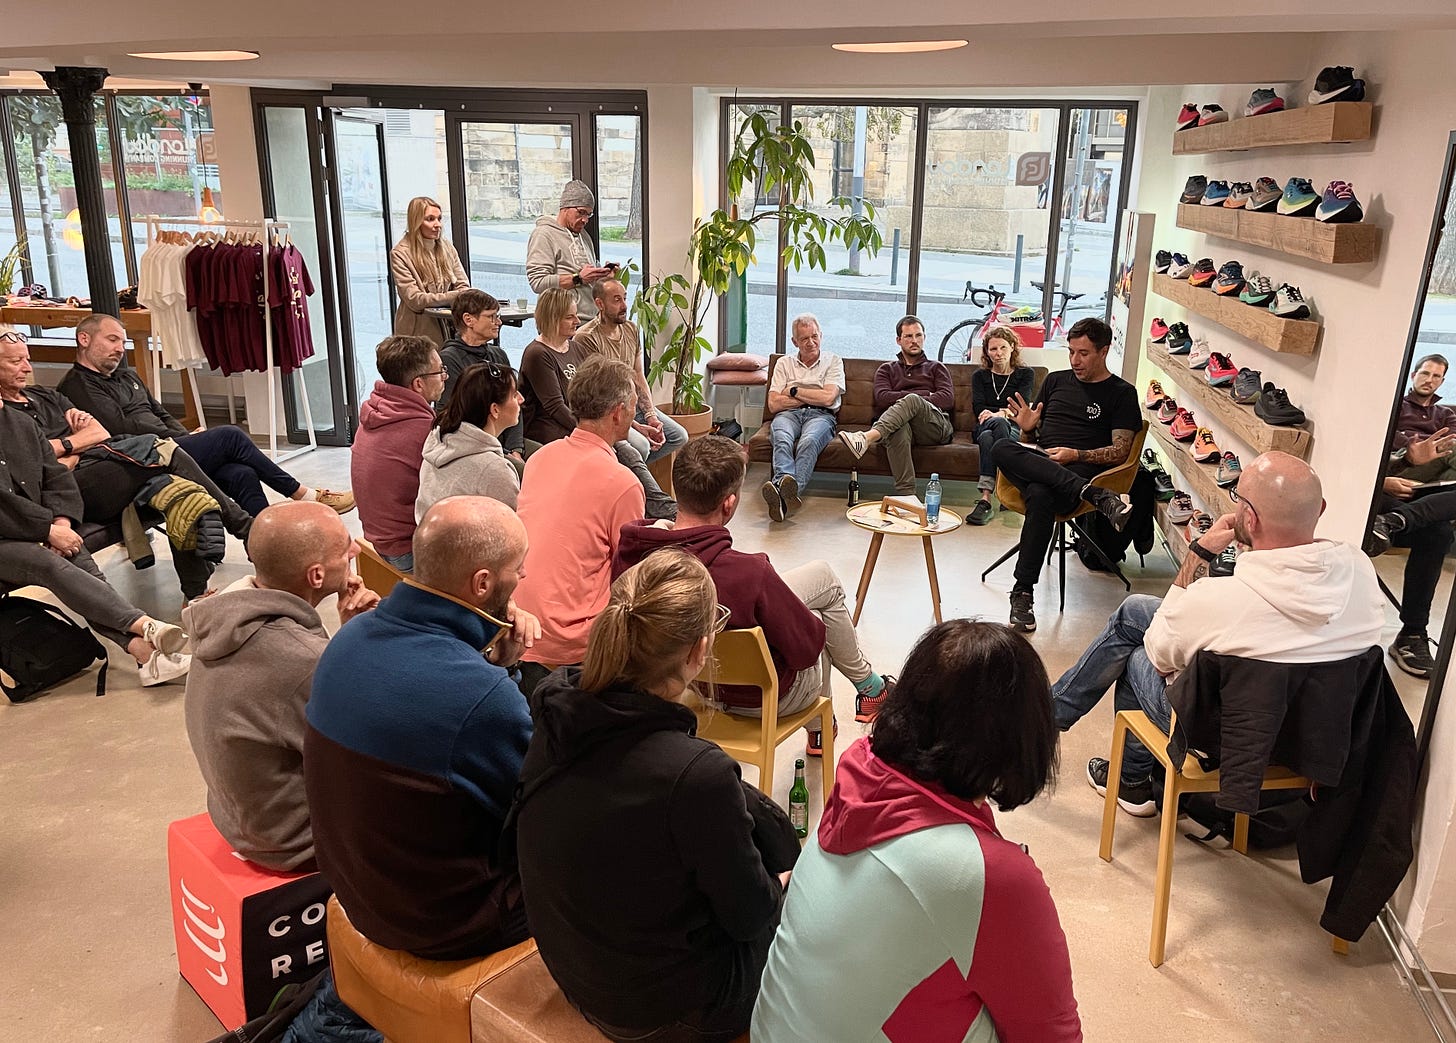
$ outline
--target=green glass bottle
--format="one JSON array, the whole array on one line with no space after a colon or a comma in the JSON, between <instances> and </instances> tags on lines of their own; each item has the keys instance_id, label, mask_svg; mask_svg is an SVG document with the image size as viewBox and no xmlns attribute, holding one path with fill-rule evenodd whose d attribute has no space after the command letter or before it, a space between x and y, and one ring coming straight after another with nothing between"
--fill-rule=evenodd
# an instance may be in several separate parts
<instances>
[{"instance_id":1,"label":"green glass bottle","mask_svg":"<svg viewBox=\"0 0 1456 1043\"><path fill-rule=\"evenodd\" d=\"M805 780L805 763L802 758L795 761L795 779L789 794L789 815L791 823L800 839L806 837L808 832L808 792Z\"/></svg>"}]
</instances>

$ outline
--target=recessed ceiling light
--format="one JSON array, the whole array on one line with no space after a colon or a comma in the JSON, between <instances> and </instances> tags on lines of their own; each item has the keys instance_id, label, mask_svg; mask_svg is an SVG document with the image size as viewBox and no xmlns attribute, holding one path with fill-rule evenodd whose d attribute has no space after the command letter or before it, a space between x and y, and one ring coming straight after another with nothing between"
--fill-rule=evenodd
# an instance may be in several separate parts
<instances>
[{"instance_id":1,"label":"recessed ceiling light","mask_svg":"<svg viewBox=\"0 0 1456 1043\"><path fill-rule=\"evenodd\" d=\"M132 57L156 60L181 61L241 61L254 60L260 57L258 52L246 50L188 50L186 51L130 52L128 56Z\"/></svg>"},{"instance_id":2,"label":"recessed ceiling light","mask_svg":"<svg viewBox=\"0 0 1456 1043\"><path fill-rule=\"evenodd\" d=\"M862 53L907 53L939 51L957 49L968 45L968 40L956 40L878 42L870 43L835 43L831 46L837 50Z\"/></svg>"}]
</instances>

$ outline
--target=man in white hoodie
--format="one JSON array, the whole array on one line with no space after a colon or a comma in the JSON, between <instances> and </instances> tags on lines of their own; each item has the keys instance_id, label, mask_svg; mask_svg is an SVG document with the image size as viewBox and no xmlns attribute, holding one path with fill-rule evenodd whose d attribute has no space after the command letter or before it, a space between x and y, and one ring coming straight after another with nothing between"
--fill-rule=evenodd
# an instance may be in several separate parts
<instances>
[{"instance_id":1,"label":"man in white hoodie","mask_svg":"<svg viewBox=\"0 0 1456 1043\"><path fill-rule=\"evenodd\" d=\"M592 293L593 285L612 274L615 269L597 264L593 241L584 231L594 212L596 199L590 188L581 180L571 180L563 189L557 215L539 217L528 240L526 258L526 275L532 290L538 294L549 288L558 287L575 291L578 318L583 325L597 315Z\"/></svg>"},{"instance_id":2,"label":"man in white hoodie","mask_svg":"<svg viewBox=\"0 0 1456 1043\"><path fill-rule=\"evenodd\" d=\"M1358 547L1315 538L1314 531L1325 506L1319 478L1306 463L1280 451L1259 455L1242 473L1233 510L1190 545L1190 551L1165 599L1138 595L1127 598L1079 660L1051 689L1057 726L1065 732L1115 686L1115 709L1143 709L1166 733L1172 716L1166 688L1201 650L1279 663L1325 663L1358 655L1379 642L1384 621L1383 601L1372 565ZM1143 818L1155 814L1151 754L1131 736L1124 754L1119 803L1125 811ZM1232 577L1209 577L1209 565L1235 540L1245 547ZM1100 756L1088 762L1088 782L1104 796L1110 762Z\"/></svg>"}]
</instances>

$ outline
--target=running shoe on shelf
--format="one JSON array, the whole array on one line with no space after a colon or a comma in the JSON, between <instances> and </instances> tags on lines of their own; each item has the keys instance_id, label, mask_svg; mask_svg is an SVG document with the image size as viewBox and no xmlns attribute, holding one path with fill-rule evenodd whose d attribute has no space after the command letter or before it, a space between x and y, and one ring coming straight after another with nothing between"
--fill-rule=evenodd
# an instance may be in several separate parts
<instances>
[{"instance_id":1,"label":"running shoe on shelf","mask_svg":"<svg viewBox=\"0 0 1456 1043\"><path fill-rule=\"evenodd\" d=\"M1237 485L1241 474L1241 463L1238 456L1230 451L1225 451L1219 463L1215 481L1217 485L1223 488L1229 488Z\"/></svg>"},{"instance_id":2,"label":"running shoe on shelf","mask_svg":"<svg viewBox=\"0 0 1456 1043\"><path fill-rule=\"evenodd\" d=\"M1189 276L1189 283L1196 287L1209 287L1218 273L1212 258L1203 258L1197 262Z\"/></svg>"},{"instance_id":3,"label":"running shoe on shelf","mask_svg":"<svg viewBox=\"0 0 1456 1043\"><path fill-rule=\"evenodd\" d=\"M1250 272L1246 278L1244 288L1239 294L1239 301L1251 306L1265 308L1276 298L1275 290L1269 278L1257 272Z\"/></svg>"},{"instance_id":4,"label":"running shoe on shelf","mask_svg":"<svg viewBox=\"0 0 1456 1043\"><path fill-rule=\"evenodd\" d=\"M1207 104L1200 110L1198 123L1199 127L1228 122L1229 114L1219 104Z\"/></svg>"},{"instance_id":5,"label":"running shoe on shelf","mask_svg":"<svg viewBox=\"0 0 1456 1043\"><path fill-rule=\"evenodd\" d=\"M1253 91L1244 109L1245 116L1253 116L1280 111L1285 108L1285 100L1278 95L1272 88L1261 88Z\"/></svg>"},{"instance_id":6,"label":"running shoe on shelf","mask_svg":"<svg viewBox=\"0 0 1456 1043\"><path fill-rule=\"evenodd\" d=\"M1190 543L1207 533L1212 527L1214 520L1209 514L1201 511L1195 511L1194 515L1189 520L1186 535Z\"/></svg>"},{"instance_id":7,"label":"running shoe on shelf","mask_svg":"<svg viewBox=\"0 0 1456 1043\"><path fill-rule=\"evenodd\" d=\"M1239 371L1227 354L1218 352L1211 352L1205 368L1205 378L1209 385L1215 387L1223 387L1231 385Z\"/></svg>"},{"instance_id":8,"label":"running shoe on shelf","mask_svg":"<svg viewBox=\"0 0 1456 1043\"><path fill-rule=\"evenodd\" d=\"M1145 408L1149 410L1156 410L1167 397L1166 393L1158 380L1154 379L1149 381L1145 397Z\"/></svg>"},{"instance_id":9,"label":"running shoe on shelf","mask_svg":"<svg viewBox=\"0 0 1456 1043\"><path fill-rule=\"evenodd\" d=\"M1364 81L1353 77L1353 67L1324 67L1316 78L1315 84L1308 97L1308 104L1313 105L1324 104L1337 101L1347 101L1360 100L1364 94Z\"/></svg>"},{"instance_id":10,"label":"running shoe on shelf","mask_svg":"<svg viewBox=\"0 0 1456 1043\"><path fill-rule=\"evenodd\" d=\"M1166 250L1157 250L1155 257L1155 272L1162 274L1167 272L1171 264L1173 256L1172 253Z\"/></svg>"},{"instance_id":11,"label":"running shoe on shelf","mask_svg":"<svg viewBox=\"0 0 1456 1043\"><path fill-rule=\"evenodd\" d=\"M1150 324L1150 338L1156 343L1163 343L1167 338L1169 331L1169 327L1161 317L1155 317Z\"/></svg>"},{"instance_id":12,"label":"running shoe on shelf","mask_svg":"<svg viewBox=\"0 0 1456 1043\"><path fill-rule=\"evenodd\" d=\"M1236 544L1230 544L1209 566L1209 577L1226 577L1234 575L1237 559L1239 552Z\"/></svg>"},{"instance_id":13,"label":"running shoe on shelf","mask_svg":"<svg viewBox=\"0 0 1456 1043\"><path fill-rule=\"evenodd\" d=\"M1252 405L1258 398L1262 390L1262 376L1260 371L1247 368L1241 368L1235 377L1231 389L1231 394L1234 401L1239 404L1246 405Z\"/></svg>"},{"instance_id":14,"label":"running shoe on shelf","mask_svg":"<svg viewBox=\"0 0 1456 1043\"><path fill-rule=\"evenodd\" d=\"M1170 325L1166 343L1170 355L1188 355L1192 345L1192 338L1186 323L1176 322Z\"/></svg>"},{"instance_id":15,"label":"running shoe on shelf","mask_svg":"<svg viewBox=\"0 0 1456 1043\"><path fill-rule=\"evenodd\" d=\"M1215 294L1226 297L1236 296L1245 285L1245 279L1241 262L1231 260L1226 262L1220 267L1212 285Z\"/></svg>"},{"instance_id":16,"label":"running shoe on shelf","mask_svg":"<svg viewBox=\"0 0 1456 1043\"><path fill-rule=\"evenodd\" d=\"M1176 401L1171 397L1165 397L1160 405L1158 409L1157 418L1160 423L1166 425L1171 424L1181 410Z\"/></svg>"},{"instance_id":17,"label":"running shoe on shelf","mask_svg":"<svg viewBox=\"0 0 1456 1043\"><path fill-rule=\"evenodd\" d=\"M1197 336L1194 341L1187 358L1187 363L1190 369L1203 369L1207 364L1211 356L1211 350L1209 342L1205 336Z\"/></svg>"},{"instance_id":18,"label":"running shoe on shelf","mask_svg":"<svg viewBox=\"0 0 1456 1043\"><path fill-rule=\"evenodd\" d=\"M1182 442L1190 442L1198 432L1198 425L1193 414L1185 408L1179 408L1177 414L1170 427L1170 433L1175 440Z\"/></svg>"},{"instance_id":19,"label":"running shoe on shelf","mask_svg":"<svg viewBox=\"0 0 1456 1043\"><path fill-rule=\"evenodd\" d=\"M1254 404L1255 415L1266 423L1275 426L1302 426L1306 420L1306 415L1301 409L1291 403L1285 390L1267 382Z\"/></svg>"},{"instance_id":20,"label":"running shoe on shelf","mask_svg":"<svg viewBox=\"0 0 1456 1043\"><path fill-rule=\"evenodd\" d=\"M1199 203L1204 206L1222 206L1229 196L1231 190L1228 181L1214 180L1208 183Z\"/></svg>"},{"instance_id":21,"label":"running shoe on shelf","mask_svg":"<svg viewBox=\"0 0 1456 1043\"><path fill-rule=\"evenodd\" d=\"M1254 183L1252 193L1246 204L1246 209L1251 211L1260 212L1267 211L1275 208L1282 198L1283 192L1276 181L1268 177L1259 177Z\"/></svg>"},{"instance_id":22,"label":"running shoe on shelf","mask_svg":"<svg viewBox=\"0 0 1456 1043\"><path fill-rule=\"evenodd\" d=\"M1203 175L1193 175L1188 178L1185 184L1185 188L1180 198L1181 202L1188 204L1194 204L1200 202L1209 183L1207 178Z\"/></svg>"},{"instance_id":23,"label":"running shoe on shelf","mask_svg":"<svg viewBox=\"0 0 1456 1043\"><path fill-rule=\"evenodd\" d=\"M1233 182L1230 187L1230 193L1223 203L1223 207L1237 209L1246 209L1249 200L1253 194L1253 186L1247 182Z\"/></svg>"},{"instance_id":24,"label":"running shoe on shelf","mask_svg":"<svg viewBox=\"0 0 1456 1043\"><path fill-rule=\"evenodd\" d=\"M1308 179L1296 176L1290 178L1277 205L1277 212L1283 216L1308 216L1313 215L1321 200L1321 196L1313 188L1311 183Z\"/></svg>"},{"instance_id":25,"label":"running shoe on shelf","mask_svg":"<svg viewBox=\"0 0 1456 1043\"><path fill-rule=\"evenodd\" d=\"M1308 319L1311 315L1311 308L1298 287L1285 283L1277 289L1275 299L1269 306L1270 311L1282 318L1297 319Z\"/></svg>"},{"instance_id":26,"label":"running shoe on shelf","mask_svg":"<svg viewBox=\"0 0 1456 1043\"><path fill-rule=\"evenodd\" d=\"M1167 273L1169 277L1178 280L1186 280L1193 270L1193 265L1186 255L1179 253L1174 253L1169 269Z\"/></svg>"},{"instance_id":27,"label":"running shoe on shelf","mask_svg":"<svg viewBox=\"0 0 1456 1043\"><path fill-rule=\"evenodd\" d=\"M1198 107L1191 103L1185 103L1178 115L1175 129L1180 131L1198 126L1200 115Z\"/></svg>"},{"instance_id":28,"label":"running shoe on shelf","mask_svg":"<svg viewBox=\"0 0 1456 1043\"><path fill-rule=\"evenodd\" d=\"M1221 452L1216 444L1211 430L1205 427L1199 427L1196 432L1188 451L1195 460L1206 463L1215 462L1221 458Z\"/></svg>"},{"instance_id":29,"label":"running shoe on shelf","mask_svg":"<svg viewBox=\"0 0 1456 1043\"><path fill-rule=\"evenodd\" d=\"M1166 517L1169 523L1179 525L1187 523L1196 512L1196 508L1190 494L1181 490L1175 490L1167 508Z\"/></svg>"},{"instance_id":30,"label":"running shoe on shelf","mask_svg":"<svg viewBox=\"0 0 1456 1043\"><path fill-rule=\"evenodd\" d=\"M1328 184L1316 211L1316 217L1319 221L1332 224L1354 223L1363 220L1363 210L1359 201L1354 195L1352 186L1348 182L1336 180Z\"/></svg>"}]
</instances>

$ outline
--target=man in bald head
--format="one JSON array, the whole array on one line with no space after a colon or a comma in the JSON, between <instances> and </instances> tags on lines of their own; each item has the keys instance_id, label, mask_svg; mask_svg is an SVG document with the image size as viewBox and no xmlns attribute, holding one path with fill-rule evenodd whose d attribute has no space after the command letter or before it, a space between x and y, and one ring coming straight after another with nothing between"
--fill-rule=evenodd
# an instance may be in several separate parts
<instances>
[{"instance_id":1,"label":"man in bald head","mask_svg":"<svg viewBox=\"0 0 1456 1043\"><path fill-rule=\"evenodd\" d=\"M426 513L412 536L413 574L394 588L375 611L344 627L321 656L307 710L304 767L318 863L356 928L377 944L436 960L480 957L518 943L528 936L518 876L495 861L496 848L531 733L530 712L509 670L540 633L536 619L514 607L512 595L525 570L527 531L514 512L496 499L463 496L440 500Z\"/></svg>"},{"instance_id":2,"label":"man in bald head","mask_svg":"<svg viewBox=\"0 0 1456 1043\"><path fill-rule=\"evenodd\" d=\"M185 716L189 738L208 789L208 811L215 826L240 855L274 870L310 868L315 857L303 777L304 714L315 667L330 638L316 609L324 599L338 594L338 613L344 624L380 601L350 569L358 549L337 513L323 503L287 500L264 509L253 522L250 547L256 574L234 583L221 594L195 602L183 613L193 636L194 659L185 699Z\"/></svg>"},{"instance_id":3,"label":"man in bald head","mask_svg":"<svg viewBox=\"0 0 1456 1043\"><path fill-rule=\"evenodd\" d=\"M1379 642L1384 621L1383 601L1372 565L1358 547L1314 537L1324 507L1320 479L1306 463L1280 451L1260 455L1245 468L1238 485L1233 512L1221 516L1207 533L1195 540L1165 599L1137 594L1126 599L1079 660L1051 688L1057 727L1067 731L1115 685L1115 709L1141 709L1166 732L1171 722L1166 688L1201 650L1276 663L1325 663L1356 656ZM1156 814L1151 777L1153 758L1136 739L1129 738L1123 761L1119 803L1126 812L1143 817ZM1244 548L1230 577L1209 577L1209 565L1234 541ZM1104 795L1109 761L1094 757L1087 766L1088 782Z\"/></svg>"}]
</instances>

